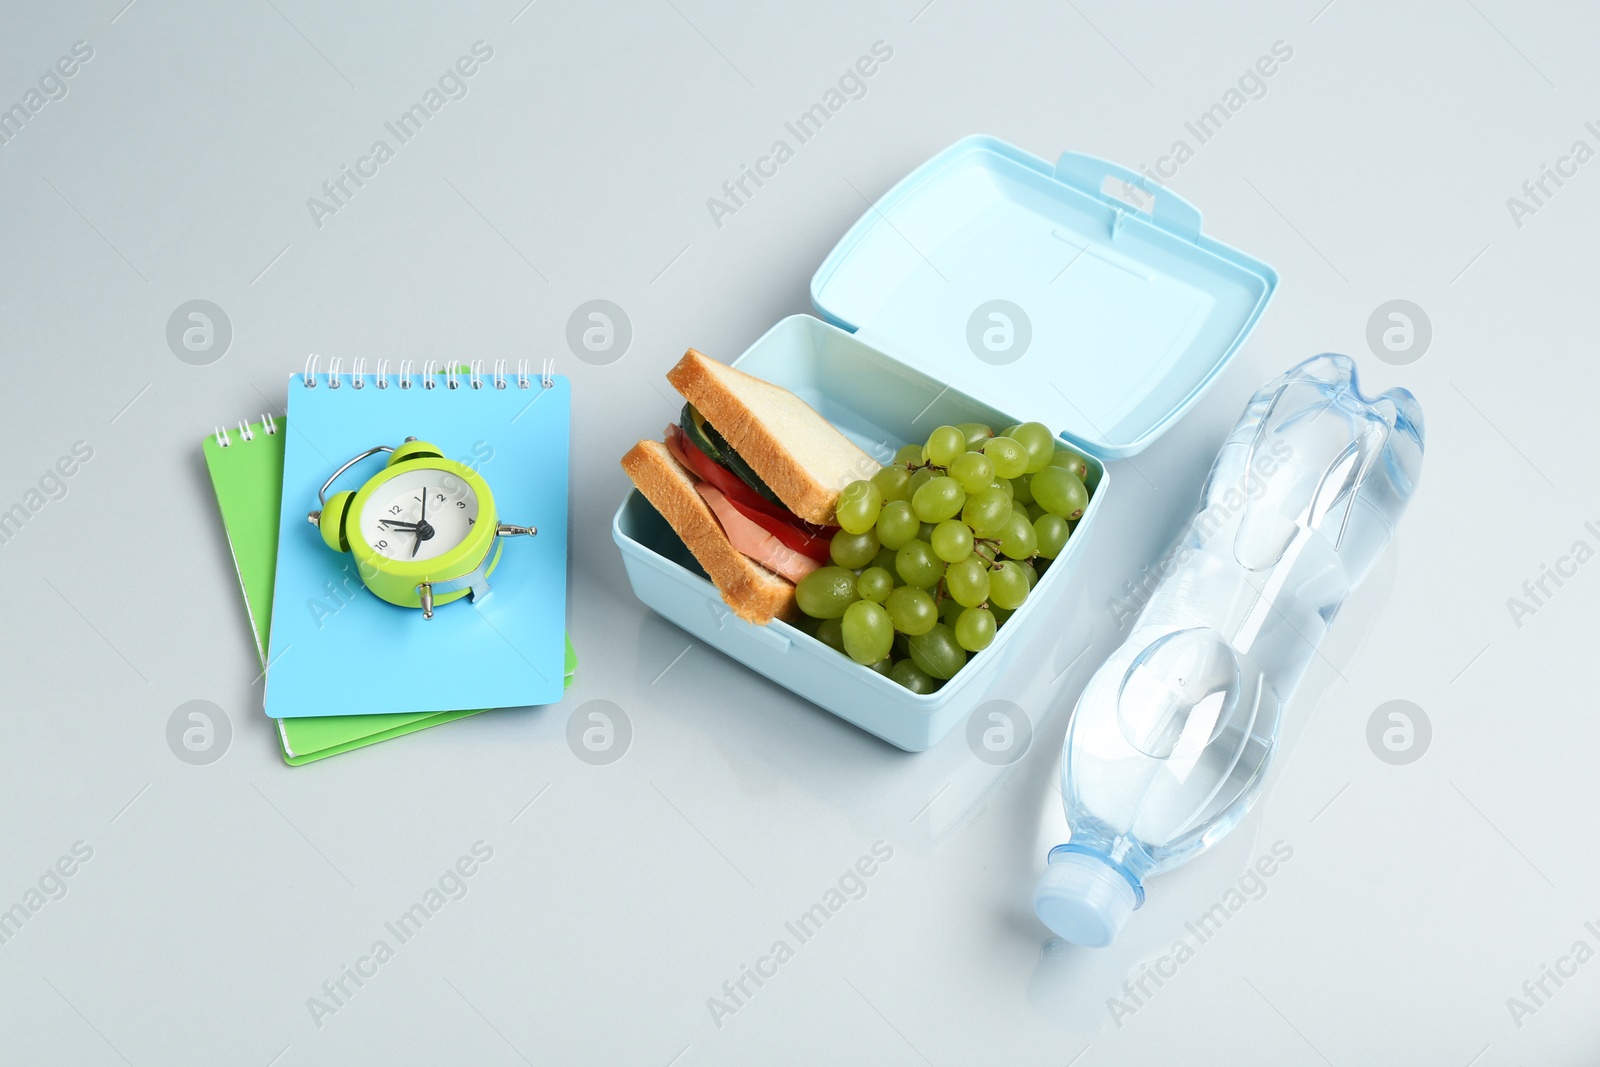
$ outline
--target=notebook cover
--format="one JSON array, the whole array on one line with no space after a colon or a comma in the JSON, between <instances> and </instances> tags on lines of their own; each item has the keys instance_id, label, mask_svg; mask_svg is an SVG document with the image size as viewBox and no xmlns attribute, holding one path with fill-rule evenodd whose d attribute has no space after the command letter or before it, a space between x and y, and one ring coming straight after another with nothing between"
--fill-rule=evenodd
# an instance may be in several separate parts
<instances>
[{"instance_id":1,"label":"notebook cover","mask_svg":"<svg viewBox=\"0 0 1600 1067\"><path fill-rule=\"evenodd\" d=\"M340 375L337 389L323 373L312 389L298 372L290 376L281 508L264 708L273 717L452 711L460 708L513 707L555 703L563 693L568 455L570 383L561 376L523 390L508 380L507 387L447 388L441 375L431 390L414 374L411 388L401 388L399 375L386 376L387 388L376 387L377 375L363 375L364 388L354 388L354 375ZM330 551L305 515L318 506L318 489L339 464L376 445L398 445L409 435L437 445L445 455L475 466L494 492L500 522L538 526L538 536L509 538L490 581L493 593L479 604L463 600L439 606L431 620L359 590L356 595L329 593L359 582L351 556ZM336 488L354 489L383 468L386 456L378 454L350 469Z\"/></svg>"}]
</instances>

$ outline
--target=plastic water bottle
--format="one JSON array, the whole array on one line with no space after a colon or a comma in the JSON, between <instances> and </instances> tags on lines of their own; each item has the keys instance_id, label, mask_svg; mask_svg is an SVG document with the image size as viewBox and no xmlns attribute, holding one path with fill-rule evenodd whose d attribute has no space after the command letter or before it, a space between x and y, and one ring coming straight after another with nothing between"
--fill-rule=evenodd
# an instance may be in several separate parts
<instances>
[{"instance_id":1,"label":"plastic water bottle","mask_svg":"<svg viewBox=\"0 0 1600 1067\"><path fill-rule=\"evenodd\" d=\"M1096 671L1077 704L1062 755L1062 787L1071 840L1052 849L1034 895L1035 912L1059 936L1087 947L1109 945L1144 898L1146 879L1196 857L1234 828L1259 793L1276 746L1282 712L1342 602L1369 573L1415 489L1423 452L1422 411L1411 393L1399 388L1369 399L1360 392L1354 363L1344 355L1319 355L1258 390L1212 466L1196 516L1160 568L1161 577L1125 643Z\"/></svg>"}]
</instances>

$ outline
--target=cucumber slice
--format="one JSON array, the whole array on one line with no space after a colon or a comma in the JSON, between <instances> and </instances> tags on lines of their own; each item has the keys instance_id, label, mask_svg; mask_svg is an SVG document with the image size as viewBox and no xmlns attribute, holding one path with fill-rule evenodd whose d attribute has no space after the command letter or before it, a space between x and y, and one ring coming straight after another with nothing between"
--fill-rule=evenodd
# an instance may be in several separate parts
<instances>
[{"instance_id":1,"label":"cucumber slice","mask_svg":"<svg viewBox=\"0 0 1600 1067\"><path fill-rule=\"evenodd\" d=\"M694 445L716 462L723 463L723 453L707 432L708 426L703 417L691 404L685 403L680 418L680 427Z\"/></svg>"},{"instance_id":2,"label":"cucumber slice","mask_svg":"<svg viewBox=\"0 0 1600 1067\"><path fill-rule=\"evenodd\" d=\"M681 414L681 427L692 443L713 460L729 470L759 495L771 502L783 506L781 501L735 450L693 406L686 403Z\"/></svg>"}]
</instances>

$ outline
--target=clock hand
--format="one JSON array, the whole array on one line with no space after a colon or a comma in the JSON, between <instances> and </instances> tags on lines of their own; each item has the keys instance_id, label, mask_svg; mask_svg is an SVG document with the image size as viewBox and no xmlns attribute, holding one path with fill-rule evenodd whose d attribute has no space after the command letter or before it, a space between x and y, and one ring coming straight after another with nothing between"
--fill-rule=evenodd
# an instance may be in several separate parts
<instances>
[{"instance_id":1,"label":"clock hand","mask_svg":"<svg viewBox=\"0 0 1600 1067\"><path fill-rule=\"evenodd\" d=\"M426 485L422 489L422 499L421 516L418 524L413 527L414 537L413 549L411 554L412 558L416 556L423 538L422 533L427 524L426 518L427 498L428 491Z\"/></svg>"},{"instance_id":2,"label":"clock hand","mask_svg":"<svg viewBox=\"0 0 1600 1067\"><path fill-rule=\"evenodd\" d=\"M392 529L406 530L409 531L418 529L418 524L394 520L382 519L379 523Z\"/></svg>"}]
</instances>

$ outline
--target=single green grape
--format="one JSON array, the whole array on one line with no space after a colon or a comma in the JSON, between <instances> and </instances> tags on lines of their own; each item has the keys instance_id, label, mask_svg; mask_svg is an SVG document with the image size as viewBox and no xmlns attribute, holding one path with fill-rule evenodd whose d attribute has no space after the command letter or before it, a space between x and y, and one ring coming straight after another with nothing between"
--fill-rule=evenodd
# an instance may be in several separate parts
<instances>
[{"instance_id":1,"label":"single green grape","mask_svg":"<svg viewBox=\"0 0 1600 1067\"><path fill-rule=\"evenodd\" d=\"M905 465L894 464L883 468L873 475L870 481L879 491L883 502L909 499L909 483L911 479L911 472Z\"/></svg>"},{"instance_id":2,"label":"single green grape","mask_svg":"<svg viewBox=\"0 0 1600 1067\"><path fill-rule=\"evenodd\" d=\"M1014 509L1000 533L1000 547L1003 554L1015 560L1027 559L1036 553L1038 546L1037 534L1033 525L1022 511Z\"/></svg>"},{"instance_id":3,"label":"single green grape","mask_svg":"<svg viewBox=\"0 0 1600 1067\"><path fill-rule=\"evenodd\" d=\"M997 477L991 481L989 488L998 489L1004 493L1008 499L1014 499L1015 485L1015 480Z\"/></svg>"},{"instance_id":4,"label":"single green grape","mask_svg":"<svg viewBox=\"0 0 1600 1067\"><path fill-rule=\"evenodd\" d=\"M877 486L866 480L856 480L845 486L840 495L836 508L836 520L841 529L853 534L860 534L872 529L879 516L883 499Z\"/></svg>"},{"instance_id":5,"label":"single green grape","mask_svg":"<svg viewBox=\"0 0 1600 1067\"><path fill-rule=\"evenodd\" d=\"M896 554L896 550L883 545L867 569L876 568L882 569L894 577L894 562Z\"/></svg>"},{"instance_id":6,"label":"single green grape","mask_svg":"<svg viewBox=\"0 0 1600 1067\"><path fill-rule=\"evenodd\" d=\"M912 505L906 500L895 500L882 506L875 529L879 541L884 548L897 550L906 543L915 538L920 529L920 523L912 510Z\"/></svg>"},{"instance_id":7,"label":"single green grape","mask_svg":"<svg viewBox=\"0 0 1600 1067\"><path fill-rule=\"evenodd\" d=\"M875 564L867 567L856 578L856 593L862 600L882 604L893 590L895 585L895 576L891 571Z\"/></svg>"},{"instance_id":8,"label":"single green grape","mask_svg":"<svg viewBox=\"0 0 1600 1067\"><path fill-rule=\"evenodd\" d=\"M1061 467L1068 470L1081 480L1087 479L1088 473L1088 465L1084 457L1068 449L1057 448L1050 460L1049 465Z\"/></svg>"},{"instance_id":9,"label":"single green grape","mask_svg":"<svg viewBox=\"0 0 1600 1067\"><path fill-rule=\"evenodd\" d=\"M1043 516L1050 514L1040 505L1036 501L1025 505L1025 510L1030 520L1037 524L1038 520Z\"/></svg>"},{"instance_id":10,"label":"single green grape","mask_svg":"<svg viewBox=\"0 0 1600 1067\"><path fill-rule=\"evenodd\" d=\"M953 627L961 612L965 610L964 606L952 598L946 597L938 601L938 621L942 622Z\"/></svg>"},{"instance_id":11,"label":"single green grape","mask_svg":"<svg viewBox=\"0 0 1600 1067\"><path fill-rule=\"evenodd\" d=\"M949 564L965 558L971 554L973 545L973 536L971 528L958 519L948 519L937 524L931 534L930 545L937 556Z\"/></svg>"},{"instance_id":12,"label":"single green grape","mask_svg":"<svg viewBox=\"0 0 1600 1067\"><path fill-rule=\"evenodd\" d=\"M898 449L892 461L896 464L912 467L921 465L923 447L919 444L908 444Z\"/></svg>"},{"instance_id":13,"label":"single green grape","mask_svg":"<svg viewBox=\"0 0 1600 1067\"><path fill-rule=\"evenodd\" d=\"M921 467L914 471L907 487L907 500L912 499L917 491L929 481L939 476L940 472L930 467Z\"/></svg>"},{"instance_id":14,"label":"single green grape","mask_svg":"<svg viewBox=\"0 0 1600 1067\"><path fill-rule=\"evenodd\" d=\"M978 556L972 555L947 567L945 575L945 587L950 599L964 608L982 604L990 595L990 567Z\"/></svg>"},{"instance_id":15,"label":"single green grape","mask_svg":"<svg viewBox=\"0 0 1600 1067\"><path fill-rule=\"evenodd\" d=\"M938 524L930 522L923 522L920 526L918 536L921 540L928 541L931 545L931 539L933 531Z\"/></svg>"},{"instance_id":16,"label":"single green grape","mask_svg":"<svg viewBox=\"0 0 1600 1067\"><path fill-rule=\"evenodd\" d=\"M868 666L871 670L885 676L889 676L894 662L892 656L886 655L884 658Z\"/></svg>"},{"instance_id":17,"label":"single green grape","mask_svg":"<svg viewBox=\"0 0 1600 1067\"><path fill-rule=\"evenodd\" d=\"M1054 559L1063 551L1070 537L1071 529L1067 520L1057 515L1045 513L1032 521L1037 539L1037 551L1040 556L1049 559Z\"/></svg>"},{"instance_id":18,"label":"single green grape","mask_svg":"<svg viewBox=\"0 0 1600 1067\"><path fill-rule=\"evenodd\" d=\"M971 422L957 424L957 428L962 431L965 439L965 446L968 451L980 451L984 443L994 435L991 427L986 424Z\"/></svg>"},{"instance_id":19,"label":"single green grape","mask_svg":"<svg viewBox=\"0 0 1600 1067\"><path fill-rule=\"evenodd\" d=\"M1029 422L1019 425L1010 435L1026 450L1028 458L1025 473L1035 473L1049 464L1055 451L1055 443L1054 436L1047 426L1038 422Z\"/></svg>"},{"instance_id":20,"label":"single green grape","mask_svg":"<svg viewBox=\"0 0 1600 1067\"><path fill-rule=\"evenodd\" d=\"M970 607L963 610L953 629L954 636L960 646L970 652L978 652L987 647L994 639L997 627L996 621L990 611L982 607Z\"/></svg>"},{"instance_id":21,"label":"single green grape","mask_svg":"<svg viewBox=\"0 0 1600 1067\"><path fill-rule=\"evenodd\" d=\"M1063 467L1048 466L1032 476L1032 490L1035 500L1047 511L1070 520L1080 517L1088 502L1088 494L1081 480Z\"/></svg>"},{"instance_id":22,"label":"single green grape","mask_svg":"<svg viewBox=\"0 0 1600 1067\"><path fill-rule=\"evenodd\" d=\"M966 661L966 653L956 640L952 628L945 623L938 623L925 634L910 638L908 645L912 661L922 670L936 679L950 679Z\"/></svg>"},{"instance_id":23,"label":"single green grape","mask_svg":"<svg viewBox=\"0 0 1600 1067\"><path fill-rule=\"evenodd\" d=\"M914 493L911 501L914 512L921 521L935 523L948 519L960 513L966 500L966 493L955 480L947 476L938 476L928 481Z\"/></svg>"},{"instance_id":24,"label":"single green grape","mask_svg":"<svg viewBox=\"0 0 1600 1067\"><path fill-rule=\"evenodd\" d=\"M939 688L940 682L918 667L910 658L896 661L889 672L889 677L912 692L921 695L931 694Z\"/></svg>"},{"instance_id":25,"label":"single green grape","mask_svg":"<svg viewBox=\"0 0 1600 1067\"><path fill-rule=\"evenodd\" d=\"M1026 505L1034 503L1031 486L1031 477L1025 476L1015 479L1007 480L1006 484L1011 487L1011 497L1014 504Z\"/></svg>"},{"instance_id":26,"label":"single green grape","mask_svg":"<svg viewBox=\"0 0 1600 1067\"><path fill-rule=\"evenodd\" d=\"M1037 553L1048 560L1054 560L1067 546L1067 537L1072 536L1072 523L1067 522L1066 518L1047 512L1034 520L1034 535L1038 540Z\"/></svg>"},{"instance_id":27,"label":"single green grape","mask_svg":"<svg viewBox=\"0 0 1600 1067\"><path fill-rule=\"evenodd\" d=\"M1021 563L1013 561L1003 561L989 572L990 583L989 600L1000 607L1013 611L1021 607L1026 600L1031 585Z\"/></svg>"},{"instance_id":28,"label":"single green grape","mask_svg":"<svg viewBox=\"0 0 1600 1067\"><path fill-rule=\"evenodd\" d=\"M841 628L846 654L858 664L869 665L890 655L894 633L889 614L882 605L866 601L857 601L849 606L841 620Z\"/></svg>"},{"instance_id":29,"label":"single green grape","mask_svg":"<svg viewBox=\"0 0 1600 1067\"><path fill-rule=\"evenodd\" d=\"M989 609L996 621L996 625L997 629L1003 626L1013 613L1011 610L1005 609L995 605L991 604Z\"/></svg>"},{"instance_id":30,"label":"single green grape","mask_svg":"<svg viewBox=\"0 0 1600 1067\"><path fill-rule=\"evenodd\" d=\"M1008 497L999 488L991 488L983 491L968 500L962 512L962 519L978 537L994 537L1003 529L1012 512L1012 506Z\"/></svg>"},{"instance_id":31,"label":"single green grape","mask_svg":"<svg viewBox=\"0 0 1600 1067\"><path fill-rule=\"evenodd\" d=\"M933 551L928 542L918 539L909 542L899 549L896 558L896 572L906 584L926 589L934 586L945 570L945 564Z\"/></svg>"},{"instance_id":32,"label":"single green grape","mask_svg":"<svg viewBox=\"0 0 1600 1067\"><path fill-rule=\"evenodd\" d=\"M976 493L988 487L994 479L993 462L980 452L965 452L958 456L949 467L948 474L969 494Z\"/></svg>"},{"instance_id":33,"label":"single green grape","mask_svg":"<svg viewBox=\"0 0 1600 1067\"><path fill-rule=\"evenodd\" d=\"M938 620L938 611L933 598L926 590L913 586L908 585L895 588L883 604L894 630L909 636L916 636L927 632Z\"/></svg>"},{"instance_id":34,"label":"single green grape","mask_svg":"<svg viewBox=\"0 0 1600 1067\"><path fill-rule=\"evenodd\" d=\"M924 461L939 467L948 467L955 458L965 451L966 445L965 435L958 427L946 425L933 430L924 446Z\"/></svg>"},{"instance_id":35,"label":"single green grape","mask_svg":"<svg viewBox=\"0 0 1600 1067\"><path fill-rule=\"evenodd\" d=\"M825 645L841 653L845 653L841 619L837 618L820 620L814 636Z\"/></svg>"},{"instance_id":36,"label":"single green grape","mask_svg":"<svg viewBox=\"0 0 1600 1067\"><path fill-rule=\"evenodd\" d=\"M1028 453L1022 444L1009 437L1001 436L992 439L985 444L983 451L993 462L997 476L1008 478L1016 478L1025 473L1029 459Z\"/></svg>"},{"instance_id":37,"label":"single green grape","mask_svg":"<svg viewBox=\"0 0 1600 1067\"><path fill-rule=\"evenodd\" d=\"M854 570L868 566L882 546L875 532L871 529L859 534L853 534L841 528L833 537L830 543L830 554L832 562L842 567Z\"/></svg>"},{"instance_id":38,"label":"single green grape","mask_svg":"<svg viewBox=\"0 0 1600 1067\"><path fill-rule=\"evenodd\" d=\"M838 566L821 567L804 578L796 585L796 599L799 607L805 614L821 619L835 619L841 617L850 604L858 598L855 587L856 576L851 570Z\"/></svg>"},{"instance_id":39,"label":"single green grape","mask_svg":"<svg viewBox=\"0 0 1600 1067\"><path fill-rule=\"evenodd\" d=\"M1021 568L1027 581L1030 592L1038 580L1039 576L1037 571L1030 561L1018 561Z\"/></svg>"}]
</instances>

